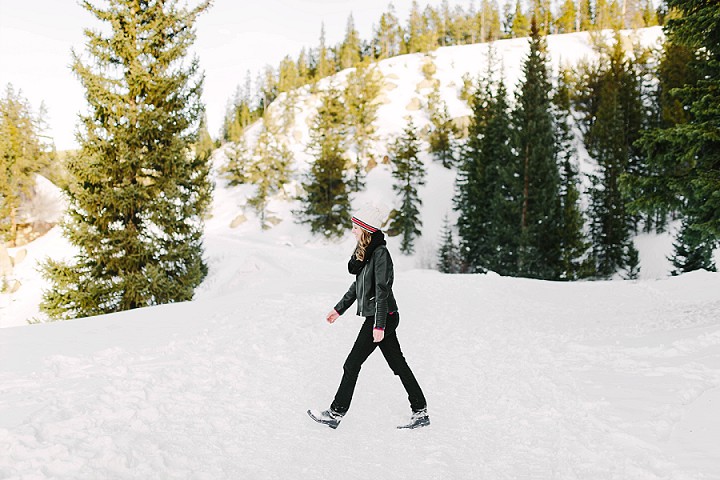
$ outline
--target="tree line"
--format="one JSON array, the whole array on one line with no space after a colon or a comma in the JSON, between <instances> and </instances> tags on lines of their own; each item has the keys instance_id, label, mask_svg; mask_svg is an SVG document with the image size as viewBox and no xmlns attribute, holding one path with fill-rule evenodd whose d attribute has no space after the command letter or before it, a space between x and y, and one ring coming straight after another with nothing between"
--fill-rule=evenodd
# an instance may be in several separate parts
<instances>
[{"instance_id":1,"label":"tree line","mask_svg":"<svg viewBox=\"0 0 720 480\"><path fill-rule=\"evenodd\" d=\"M439 47L472 44L510 38L527 37L530 33L530 19L535 18L537 28L542 35L611 29L634 29L658 25L665 19L666 11L665 7L656 8L651 0L564 0L558 3L547 0L490 0L470 1L467 7L460 5L450 6L448 0L444 0L438 7L428 5L423 8L414 0L407 18L404 22L399 18L391 2L374 25L371 39L361 39L351 13L348 18L343 40L335 45L327 45L324 24L320 28L319 44L312 48L303 48L295 58L287 54L276 67L268 65L253 79L249 71L243 84L239 86L229 104L223 123L221 136L224 141L237 141L243 129L261 117L265 109L282 93L289 94L300 87L311 85L342 70L400 55L431 51Z\"/></svg>"}]
</instances>

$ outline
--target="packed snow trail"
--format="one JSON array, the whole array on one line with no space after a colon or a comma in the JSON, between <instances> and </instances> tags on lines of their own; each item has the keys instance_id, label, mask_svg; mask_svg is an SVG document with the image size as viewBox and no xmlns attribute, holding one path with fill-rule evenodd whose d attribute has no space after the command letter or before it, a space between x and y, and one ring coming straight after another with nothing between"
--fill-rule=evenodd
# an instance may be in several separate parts
<instances>
[{"instance_id":1,"label":"packed snow trail","mask_svg":"<svg viewBox=\"0 0 720 480\"><path fill-rule=\"evenodd\" d=\"M410 414L404 389L377 352L363 366L351 409L336 431L313 423L304 412L309 408L327 408L342 373L342 364L360 326L360 319L348 313L330 327L323 317L352 280L326 252L243 244L218 261L198 301L69 322L0 329L0 479L141 479L148 478L247 479L390 478L437 479L712 479L720 477L720 462L712 446L720 444L716 412L720 382L719 275L702 272L661 281L557 283L479 275L450 276L422 270L397 272L395 291L403 315L398 332L405 354L428 398L432 426L414 431L395 430Z\"/></svg>"}]
</instances>

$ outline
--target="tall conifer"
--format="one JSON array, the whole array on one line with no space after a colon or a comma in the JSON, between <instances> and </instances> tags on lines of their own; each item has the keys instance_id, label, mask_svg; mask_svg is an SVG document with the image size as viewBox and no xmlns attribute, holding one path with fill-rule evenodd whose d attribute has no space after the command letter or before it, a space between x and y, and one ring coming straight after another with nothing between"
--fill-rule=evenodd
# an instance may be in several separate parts
<instances>
[{"instance_id":1,"label":"tall conifer","mask_svg":"<svg viewBox=\"0 0 720 480\"><path fill-rule=\"evenodd\" d=\"M402 134L393 144L391 148L392 162L393 167L392 174L396 181L393 186L393 190L399 195L401 205L391 222L390 229L402 235L400 249L403 253L410 254L414 252L414 240L420 233L421 222L419 208L422 204L418 191L418 187L424 185L426 175L423 163L419 158L421 148L416 128L410 118Z\"/></svg>"},{"instance_id":2,"label":"tall conifer","mask_svg":"<svg viewBox=\"0 0 720 480\"><path fill-rule=\"evenodd\" d=\"M682 106L676 110L686 114L678 124L664 125L646 134L641 141L648 158L649 168L647 173L639 176L636 187L640 190L645 203L679 209L685 223L676 241L674 260L676 271L700 268L715 270L716 266L708 254L692 258L685 252L704 251L717 247L720 237L720 141L717 133L720 122L720 104L717 100L717 93L720 89L720 19L717 2L710 0L685 1L667 0L668 9L676 9L681 14L667 21L665 29L668 41L679 49L685 48L689 53L688 71L678 77L680 85L670 93Z\"/></svg>"},{"instance_id":3,"label":"tall conifer","mask_svg":"<svg viewBox=\"0 0 720 480\"><path fill-rule=\"evenodd\" d=\"M210 201L211 184L208 178L208 162L191 153L204 107L200 99L202 80L197 60L183 61L195 38L194 22L209 7L207 0L191 8L172 1L109 0L98 6L86 0L83 7L105 24L103 30L86 30L88 59L73 52L73 69L84 86L90 112L81 118L80 152L68 166L74 180L66 191L70 204L64 232L78 253L68 262L48 261L44 271L52 287L45 292L41 307L50 317L62 319L113 312L164 303L190 300L196 287L208 272L203 260L202 219Z\"/></svg>"},{"instance_id":4,"label":"tall conifer","mask_svg":"<svg viewBox=\"0 0 720 480\"><path fill-rule=\"evenodd\" d=\"M346 228L350 212L350 204L345 167L346 161L344 157L345 147L344 143L347 130L347 120L345 106L342 100L342 92L332 84L322 95L321 103L310 130L310 141L308 149L315 159L303 183L305 193L302 197L302 208L298 213L300 222L309 224L313 233L319 233L327 237L335 237L341 235Z\"/></svg>"},{"instance_id":5,"label":"tall conifer","mask_svg":"<svg viewBox=\"0 0 720 480\"><path fill-rule=\"evenodd\" d=\"M530 51L523 67L524 78L517 96L513 123L515 127L517 150L520 161L519 174L522 181L522 204L519 222L521 227L518 266L520 275L539 278L554 279L559 277L560 251L560 239L562 232L560 194L560 177L555 152L555 129L551 103L551 85L548 75L545 39L541 36L534 19L531 23Z\"/></svg>"}]
</instances>

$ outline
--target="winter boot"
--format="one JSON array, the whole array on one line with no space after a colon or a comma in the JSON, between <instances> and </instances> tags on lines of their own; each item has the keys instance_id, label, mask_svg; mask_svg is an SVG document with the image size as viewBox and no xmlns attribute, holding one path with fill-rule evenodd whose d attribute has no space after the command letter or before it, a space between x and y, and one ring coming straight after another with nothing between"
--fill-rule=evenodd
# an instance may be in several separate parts
<instances>
[{"instance_id":1,"label":"winter boot","mask_svg":"<svg viewBox=\"0 0 720 480\"><path fill-rule=\"evenodd\" d=\"M307 413L313 420L317 422L328 426L333 429L337 428L341 420L342 420L343 414L336 412L330 408L330 409L320 412L313 410L308 410Z\"/></svg>"},{"instance_id":2,"label":"winter boot","mask_svg":"<svg viewBox=\"0 0 720 480\"><path fill-rule=\"evenodd\" d=\"M430 425L430 421L426 408L412 413L409 424L399 426L396 428L401 429L413 429L423 427Z\"/></svg>"}]
</instances>

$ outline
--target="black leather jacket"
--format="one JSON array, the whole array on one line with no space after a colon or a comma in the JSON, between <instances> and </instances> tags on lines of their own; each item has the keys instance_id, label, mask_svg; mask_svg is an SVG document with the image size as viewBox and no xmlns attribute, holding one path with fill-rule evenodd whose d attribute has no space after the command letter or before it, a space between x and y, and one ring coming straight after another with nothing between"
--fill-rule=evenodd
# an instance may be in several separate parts
<instances>
[{"instance_id":1,"label":"black leather jacket","mask_svg":"<svg viewBox=\"0 0 720 480\"><path fill-rule=\"evenodd\" d=\"M388 313L397 311L397 305L392 290L394 276L393 263L389 252L383 244L374 251L371 258L356 277L347 292L334 308L341 316L357 299L357 315L365 317L374 316L374 328L385 328Z\"/></svg>"}]
</instances>

